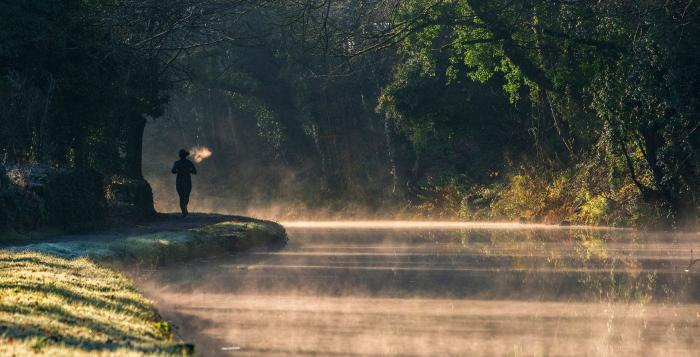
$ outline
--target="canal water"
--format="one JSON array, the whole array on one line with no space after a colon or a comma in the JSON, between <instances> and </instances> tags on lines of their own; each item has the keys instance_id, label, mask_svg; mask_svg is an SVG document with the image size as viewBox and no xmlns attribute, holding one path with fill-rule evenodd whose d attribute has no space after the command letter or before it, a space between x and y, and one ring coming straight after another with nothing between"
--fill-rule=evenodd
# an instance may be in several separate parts
<instances>
[{"instance_id":1,"label":"canal water","mask_svg":"<svg viewBox=\"0 0 700 357\"><path fill-rule=\"evenodd\" d=\"M700 254L699 234L651 234L619 230L513 225L372 222L346 223L291 222L286 225L290 240L284 250L252 252L137 272L137 285L155 302L161 314L175 326L176 336L195 343L199 355L210 356L554 356L700 356L700 264L691 264Z\"/></svg>"}]
</instances>

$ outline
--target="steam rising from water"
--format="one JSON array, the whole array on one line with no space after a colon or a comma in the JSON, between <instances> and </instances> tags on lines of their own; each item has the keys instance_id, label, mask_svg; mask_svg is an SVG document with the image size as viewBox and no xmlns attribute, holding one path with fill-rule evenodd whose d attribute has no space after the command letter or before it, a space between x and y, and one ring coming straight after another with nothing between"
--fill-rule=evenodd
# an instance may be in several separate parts
<instances>
[{"instance_id":1,"label":"steam rising from water","mask_svg":"<svg viewBox=\"0 0 700 357\"><path fill-rule=\"evenodd\" d=\"M700 289L696 288L697 273L683 271L693 259L691 249L698 249L697 234L654 234L614 230L560 229L555 226L500 223L458 222L308 221L285 223L291 238L284 251L261 251L162 267L136 276L142 290L157 302L160 312L177 327L181 338L195 342L200 353L207 356L235 356L363 355L438 356L569 355L627 356L652 355L697 356L700 327Z\"/></svg>"},{"instance_id":2,"label":"steam rising from water","mask_svg":"<svg viewBox=\"0 0 700 357\"><path fill-rule=\"evenodd\" d=\"M506 222L471 222L449 221L419 221L381 220L361 220L357 221L293 221L281 222L282 225L288 228L332 229L488 229L511 230L534 229L562 229L561 226L541 224L526 224ZM621 230L621 228L605 227L579 226L569 226L573 229L600 230Z\"/></svg>"},{"instance_id":3,"label":"steam rising from water","mask_svg":"<svg viewBox=\"0 0 700 357\"><path fill-rule=\"evenodd\" d=\"M190 149L190 152L193 158L196 163L200 163L204 160L208 158L212 155L212 153L210 149L204 146L200 146L198 147L194 147Z\"/></svg>"}]
</instances>

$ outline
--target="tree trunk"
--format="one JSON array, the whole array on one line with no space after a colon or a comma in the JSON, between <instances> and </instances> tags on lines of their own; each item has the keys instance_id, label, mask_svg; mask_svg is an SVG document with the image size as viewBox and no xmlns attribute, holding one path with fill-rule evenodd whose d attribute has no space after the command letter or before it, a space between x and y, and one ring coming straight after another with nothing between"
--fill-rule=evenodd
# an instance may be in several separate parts
<instances>
[{"instance_id":1,"label":"tree trunk","mask_svg":"<svg viewBox=\"0 0 700 357\"><path fill-rule=\"evenodd\" d=\"M124 167L124 173L127 177L135 179L143 179L142 168L142 159L143 137L144 129L145 131L146 120L140 115L133 115L128 121L126 135L126 153Z\"/></svg>"}]
</instances>

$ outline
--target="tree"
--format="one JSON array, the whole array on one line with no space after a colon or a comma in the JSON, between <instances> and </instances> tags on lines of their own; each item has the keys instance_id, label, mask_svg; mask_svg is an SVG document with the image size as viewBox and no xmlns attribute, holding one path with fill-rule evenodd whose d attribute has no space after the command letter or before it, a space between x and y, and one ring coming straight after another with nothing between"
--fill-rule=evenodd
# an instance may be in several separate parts
<instances>
[{"instance_id":1,"label":"tree","mask_svg":"<svg viewBox=\"0 0 700 357\"><path fill-rule=\"evenodd\" d=\"M698 218L698 131L698 81L697 44L700 10L694 1L658 2L651 1L605 2L496 1L468 0L461 1L415 0L402 3L391 28L376 34L376 44L389 42L398 44L405 55L418 59L427 67L432 67L440 53L448 53L453 64L465 64L467 70L460 73L455 66L446 70L453 78L462 75L485 84L497 73L505 79L504 89L515 101L526 87L534 103L550 108L544 111L569 151L590 150L592 141L602 137L610 137L627 163L627 172L647 201L662 209L662 220L671 226ZM600 135L604 131L610 131L612 135Z\"/></svg>"}]
</instances>

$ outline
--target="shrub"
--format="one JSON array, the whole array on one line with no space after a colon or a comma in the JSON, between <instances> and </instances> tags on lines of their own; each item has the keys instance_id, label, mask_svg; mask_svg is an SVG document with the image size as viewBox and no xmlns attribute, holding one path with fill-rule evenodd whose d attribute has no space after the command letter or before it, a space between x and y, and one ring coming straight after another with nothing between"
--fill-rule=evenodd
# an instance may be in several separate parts
<instances>
[{"instance_id":1,"label":"shrub","mask_svg":"<svg viewBox=\"0 0 700 357\"><path fill-rule=\"evenodd\" d=\"M133 179L120 176L111 176L106 185L106 197L110 216L117 219L136 220L151 218L155 213L152 190L148 182L142 179Z\"/></svg>"},{"instance_id":2,"label":"shrub","mask_svg":"<svg viewBox=\"0 0 700 357\"><path fill-rule=\"evenodd\" d=\"M507 183L499 193L498 197L492 206L495 215L511 219L521 216L533 217L542 215L546 207L548 184L543 178L530 173L520 173L512 176Z\"/></svg>"},{"instance_id":3,"label":"shrub","mask_svg":"<svg viewBox=\"0 0 700 357\"><path fill-rule=\"evenodd\" d=\"M48 223L55 225L68 225L88 223L104 220L107 212L103 184L103 176L94 170L81 169L77 170L53 170L45 177L43 185L37 188L38 193L45 201Z\"/></svg>"},{"instance_id":4,"label":"shrub","mask_svg":"<svg viewBox=\"0 0 700 357\"><path fill-rule=\"evenodd\" d=\"M565 220L573 223L591 225L640 226L640 217L652 217L660 213L651 212L642 202L639 192L629 179L609 173L593 158L571 168L558 170L542 168L523 167L502 179L496 179L487 185L475 184L463 180L447 177L437 179L438 185L430 181L422 187L421 203L413 207L418 213L427 215L463 219L490 220L519 220L524 218L528 221L551 223L559 223Z\"/></svg>"},{"instance_id":5,"label":"shrub","mask_svg":"<svg viewBox=\"0 0 700 357\"><path fill-rule=\"evenodd\" d=\"M0 190L4 189L8 187L10 183L9 179L7 175L6 169L4 165L0 165Z\"/></svg>"},{"instance_id":6,"label":"shrub","mask_svg":"<svg viewBox=\"0 0 700 357\"><path fill-rule=\"evenodd\" d=\"M10 185L0 190L0 230L17 230L24 231L38 228L46 220L44 206L42 200L35 194L13 185Z\"/></svg>"}]
</instances>

